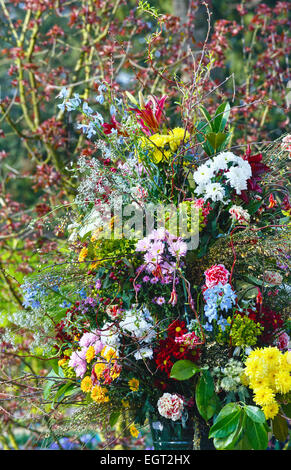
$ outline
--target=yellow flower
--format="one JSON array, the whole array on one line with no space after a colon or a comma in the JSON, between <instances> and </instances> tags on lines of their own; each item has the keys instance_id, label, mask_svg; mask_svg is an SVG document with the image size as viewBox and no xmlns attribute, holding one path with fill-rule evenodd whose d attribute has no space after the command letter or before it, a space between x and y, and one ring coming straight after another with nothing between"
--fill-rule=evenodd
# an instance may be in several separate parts
<instances>
[{"instance_id":1,"label":"yellow flower","mask_svg":"<svg viewBox=\"0 0 291 470\"><path fill-rule=\"evenodd\" d=\"M276 392L281 393L279 394L284 394L288 393L291 389L291 378L289 372L283 370L276 372L275 379L275 386Z\"/></svg>"},{"instance_id":2,"label":"yellow flower","mask_svg":"<svg viewBox=\"0 0 291 470\"><path fill-rule=\"evenodd\" d=\"M124 399L123 399L120 401L122 402L122 406L125 408L129 408L129 401Z\"/></svg>"},{"instance_id":3,"label":"yellow flower","mask_svg":"<svg viewBox=\"0 0 291 470\"><path fill-rule=\"evenodd\" d=\"M101 354L101 356L108 362L109 362L114 359L117 359L117 355L116 350L115 350L111 347L106 346L102 349Z\"/></svg>"},{"instance_id":4,"label":"yellow flower","mask_svg":"<svg viewBox=\"0 0 291 470\"><path fill-rule=\"evenodd\" d=\"M86 393L90 392L92 389L92 381L90 377L89 376L85 376L81 383L81 390Z\"/></svg>"},{"instance_id":5,"label":"yellow flower","mask_svg":"<svg viewBox=\"0 0 291 470\"><path fill-rule=\"evenodd\" d=\"M281 351L276 347L267 347L263 349L263 357L267 362L269 367L275 367L278 365L278 361L280 364L281 356Z\"/></svg>"},{"instance_id":6,"label":"yellow flower","mask_svg":"<svg viewBox=\"0 0 291 470\"><path fill-rule=\"evenodd\" d=\"M254 390L254 399L255 403L261 406L269 405L274 403L275 399L275 395L272 389L268 387L260 387Z\"/></svg>"},{"instance_id":7,"label":"yellow flower","mask_svg":"<svg viewBox=\"0 0 291 470\"><path fill-rule=\"evenodd\" d=\"M190 136L189 132L182 128L174 128L173 130L169 131L170 141L169 139L169 144L172 151L175 152L182 142L186 142L189 140Z\"/></svg>"},{"instance_id":8,"label":"yellow flower","mask_svg":"<svg viewBox=\"0 0 291 470\"><path fill-rule=\"evenodd\" d=\"M139 380L134 378L133 378L129 380L128 383L129 386L132 391L138 391L139 389Z\"/></svg>"},{"instance_id":9,"label":"yellow flower","mask_svg":"<svg viewBox=\"0 0 291 470\"><path fill-rule=\"evenodd\" d=\"M265 415L265 418L268 419L272 419L277 415L279 411L279 407L278 403L274 401L274 402L268 405L263 406L262 409Z\"/></svg>"},{"instance_id":10,"label":"yellow flower","mask_svg":"<svg viewBox=\"0 0 291 470\"><path fill-rule=\"evenodd\" d=\"M79 262L83 262L87 256L88 252L88 251L87 247L83 247L80 252L79 255Z\"/></svg>"},{"instance_id":11,"label":"yellow flower","mask_svg":"<svg viewBox=\"0 0 291 470\"><path fill-rule=\"evenodd\" d=\"M270 386L270 382L266 378L260 377L256 377L252 379L251 379L249 384L251 388L255 390L256 389L264 387L266 387Z\"/></svg>"},{"instance_id":12,"label":"yellow flower","mask_svg":"<svg viewBox=\"0 0 291 470\"><path fill-rule=\"evenodd\" d=\"M136 425L132 424L129 429L131 434L134 438L137 438L139 434L139 432L135 426Z\"/></svg>"},{"instance_id":13,"label":"yellow flower","mask_svg":"<svg viewBox=\"0 0 291 470\"><path fill-rule=\"evenodd\" d=\"M106 364L102 362L99 362L95 364L94 369L96 375L98 380L103 376L103 373L105 369L107 366Z\"/></svg>"},{"instance_id":14,"label":"yellow flower","mask_svg":"<svg viewBox=\"0 0 291 470\"><path fill-rule=\"evenodd\" d=\"M243 372L240 377L240 382L241 380L242 385L247 386L249 385L249 379L244 372Z\"/></svg>"},{"instance_id":15,"label":"yellow flower","mask_svg":"<svg viewBox=\"0 0 291 470\"><path fill-rule=\"evenodd\" d=\"M109 399L108 394L107 396L108 391L105 387L103 388L99 386L94 386L94 387L91 392L91 398L97 403L104 403L109 401Z\"/></svg>"},{"instance_id":16,"label":"yellow flower","mask_svg":"<svg viewBox=\"0 0 291 470\"><path fill-rule=\"evenodd\" d=\"M58 365L61 367L65 366L67 362L67 359L63 358L58 361Z\"/></svg>"},{"instance_id":17,"label":"yellow flower","mask_svg":"<svg viewBox=\"0 0 291 470\"><path fill-rule=\"evenodd\" d=\"M86 353L86 361L89 363L94 359L95 355L95 350L93 346L89 346L89 347Z\"/></svg>"}]
</instances>

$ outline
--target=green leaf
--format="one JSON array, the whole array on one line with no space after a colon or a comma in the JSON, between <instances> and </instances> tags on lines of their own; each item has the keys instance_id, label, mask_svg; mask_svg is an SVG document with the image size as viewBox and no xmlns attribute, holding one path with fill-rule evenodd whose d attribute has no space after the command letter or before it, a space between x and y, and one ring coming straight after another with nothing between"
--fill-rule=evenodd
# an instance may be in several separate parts
<instances>
[{"instance_id":1,"label":"green leaf","mask_svg":"<svg viewBox=\"0 0 291 470\"><path fill-rule=\"evenodd\" d=\"M207 134L206 133L206 138L214 150L214 153L218 153L217 152L223 144L225 141L227 137L227 134L219 132L217 133L212 132Z\"/></svg>"},{"instance_id":2,"label":"green leaf","mask_svg":"<svg viewBox=\"0 0 291 470\"><path fill-rule=\"evenodd\" d=\"M229 403L222 408L215 421L215 422L210 429L209 437L221 438L225 438L234 432L238 428L243 412L239 405L234 403Z\"/></svg>"},{"instance_id":3,"label":"green leaf","mask_svg":"<svg viewBox=\"0 0 291 470\"><path fill-rule=\"evenodd\" d=\"M278 414L274 417L272 425L273 431L275 438L281 442L283 442L287 439L288 435L288 427L287 420L283 417Z\"/></svg>"},{"instance_id":4,"label":"green leaf","mask_svg":"<svg viewBox=\"0 0 291 470\"><path fill-rule=\"evenodd\" d=\"M213 128L213 124L211 116L206 108L202 106L199 107L199 108L202 113L210 126L212 130L216 130Z\"/></svg>"},{"instance_id":5,"label":"green leaf","mask_svg":"<svg viewBox=\"0 0 291 470\"><path fill-rule=\"evenodd\" d=\"M268 434L264 423L258 423L254 421L247 416L245 422L245 431L246 435L254 450L264 450L267 448L268 444Z\"/></svg>"},{"instance_id":6,"label":"green leaf","mask_svg":"<svg viewBox=\"0 0 291 470\"><path fill-rule=\"evenodd\" d=\"M171 370L170 377L181 381L186 380L192 377L196 372L200 370L192 361L188 360L178 360L173 366Z\"/></svg>"},{"instance_id":7,"label":"green leaf","mask_svg":"<svg viewBox=\"0 0 291 470\"><path fill-rule=\"evenodd\" d=\"M69 381L64 384L60 386L56 393L54 397L54 402L58 401L58 400L75 392L76 390L76 384L72 382Z\"/></svg>"},{"instance_id":8,"label":"green leaf","mask_svg":"<svg viewBox=\"0 0 291 470\"><path fill-rule=\"evenodd\" d=\"M259 423L265 423L266 419L264 414L262 410L259 408L255 406L247 405L249 406L245 406L244 410L245 410L247 416L253 421Z\"/></svg>"},{"instance_id":9,"label":"green leaf","mask_svg":"<svg viewBox=\"0 0 291 470\"><path fill-rule=\"evenodd\" d=\"M224 438L214 438L213 443L216 449L219 450L231 450L235 448L241 437L242 432L242 428L240 426L240 422L239 420L236 428L235 428L233 432L228 435Z\"/></svg>"},{"instance_id":10,"label":"green leaf","mask_svg":"<svg viewBox=\"0 0 291 470\"><path fill-rule=\"evenodd\" d=\"M45 385L43 389L43 395L45 399L48 399L51 389L55 383L56 382L52 379L58 377L54 370L51 370L47 375L48 380L47 380Z\"/></svg>"},{"instance_id":11,"label":"green leaf","mask_svg":"<svg viewBox=\"0 0 291 470\"><path fill-rule=\"evenodd\" d=\"M212 376L208 370L204 370L201 375L198 381L196 388L195 396L197 408L201 416L207 421L211 418L220 407L220 403L214 389L214 384Z\"/></svg>"},{"instance_id":12,"label":"green leaf","mask_svg":"<svg viewBox=\"0 0 291 470\"><path fill-rule=\"evenodd\" d=\"M217 132L223 131L227 123L229 117L230 111L230 106L228 102L224 103L222 103L217 109L215 113L214 121L213 126L214 131Z\"/></svg>"},{"instance_id":13,"label":"green leaf","mask_svg":"<svg viewBox=\"0 0 291 470\"><path fill-rule=\"evenodd\" d=\"M111 427L114 427L118 420L120 415L120 411L115 411L113 412L112 412L109 419L109 423Z\"/></svg>"}]
</instances>

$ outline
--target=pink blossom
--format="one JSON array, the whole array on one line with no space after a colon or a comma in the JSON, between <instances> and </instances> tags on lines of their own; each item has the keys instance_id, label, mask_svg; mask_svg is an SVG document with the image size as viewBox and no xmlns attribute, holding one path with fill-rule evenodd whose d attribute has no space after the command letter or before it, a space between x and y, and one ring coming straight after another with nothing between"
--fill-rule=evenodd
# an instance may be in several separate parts
<instances>
[{"instance_id":1,"label":"pink blossom","mask_svg":"<svg viewBox=\"0 0 291 470\"><path fill-rule=\"evenodd\" d=\"M284 332L280 334L280 335L277 339L276 343L277 347L281 350L283 350L287 348L290 340L290 338L286 332Z\"/></svg>"},{"instance_id":2,"label":"pink blossom","mask_svg":"<svg viewBox=\"0 0 291 470\"><path fill-rule=\"evenodd\" d=\"M157 404L160 415L173 421L177 421L177 420L181 419L183 410L184 408L184 402L182 398L175 394L172 395L168 393L164 393L162 397L158 400Z\"/></svg>"},{"instance_id":3,"label":"pink blossom","mask_svg":"<svg viewBox=\"0 0 291 470\"><path fill-rule=\"evenodd\" d=\"M228 282L228 278L230 274L228 270L226 269L224 265L220 264L218 265L213 265L212 267L205 271L206 282L205 283L207 288L210 288L215 286L219 284L220 282L223 286L224 285Z\"/></svg>"}]
</instances>

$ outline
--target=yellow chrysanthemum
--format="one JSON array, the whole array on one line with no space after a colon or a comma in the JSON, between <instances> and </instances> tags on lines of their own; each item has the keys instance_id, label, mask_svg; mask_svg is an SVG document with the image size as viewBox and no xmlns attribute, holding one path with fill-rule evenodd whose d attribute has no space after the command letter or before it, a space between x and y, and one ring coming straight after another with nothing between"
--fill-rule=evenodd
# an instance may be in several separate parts
<instances>
[{"instance_id":1,"label":"yellow chrysanthemum","mask_svg":"<svg viewBox=\"0 0 291 470\"><path fill-rule=\"evenodd\" d=\"M79 262L83 262L87 256L88 252L88 251L87 247L83 247L80 252L79 255L79 259L78 257Z\"/></svg>"},{"instance_id":2,"label":"yellow chrysanthemum","mask_svg":"<svg viewBox=\"0 0 291 470\"><path fill-rule=\"evenodd\" d=\"M111 360L117 359L117 354L115 349L111 347L107 346L106 346L102 349L101 354L101 356L108 362L113 361Z\"/></svg>"},{"instance_id":3,"label":"yellow chrysanthemum","mask_svg":"<svg viewBox=\"0 0 291 470\"><path fill-rule=\"evenodd\" d=\"M268 366L269 368L278 366L279 363L280 365L282 353L281 352L277 347L267 347L262 350L262 356L268 364Z\"/></svg>"},{"instance_id":4,"label":"yellow chrysanthemum","mask_svg":"<svg viewBox=\"0 0 291 470\"><path fill-rule=\"evenodd\" d=\"M130 404L129 406L129 401L124 399L122 399L121 402L123 407L125 408L129 408Z\"/></svg>"},{"instance_id":5,"label":"yellow chrysanthemum","mask_svg":"<svg viewBox=\"0 0 291 470\"><path fill-rule=\"evenodd\" d=\"M89 346L89 347L86 353L86 361L89 363L94 359L95 355L95 350L93 346Z\"/></svg>"},{"instance_id":6,"label":"yellow chrysanthemum","mask_svg":"<svg viewBox=\"0 0 291 470\"><path fill-rule=\"evenodd\" d=\"M95 385L91 392L91 398L97 403L104 403L109 401L109 396L107 395L108 391L105 387L101 387L97 385L96 387Z\"/></svg>"},{"instance_id":7,"label":"yellow chrysanthemum","mask_svg":"<svg viewBox=\"0 0 291 470\"><path fill-rule=\"evenodd\" d=\"M189 132L182 128L174 128L173 130L169 131L169 137L170 137L169 141L169 145L172 151L175 152L182 142L186 142L189 140L190 136Z\"/></svg>"},{"instance_id":8,"label":"yellow chrysanthemum","mask_svg":"<svg viewBox=\"0 0 291 470\"><path fill-rule=\"evenodd\" d=\"M81 383L81 390L86 393L90 392L92 389L92 381L90 377L89 376L85 376Z\"/></svg>"},{"instance_id":9,"label":"yellow chrysanthemum","mask_svg":"<svg viewBox=\"0 0 291 470\"><path fill-rule=\"evenodd\" d=\"M134 378L133 378L128 381L129 388L133 391L138 391L139 389L139 380Z\"/></svg>"},{"instance_id":10,"label":"yellow chrysanthemum","mask_svg":"<svg viewBox=\"0 0 291 470\"><path fill-rule=\"evenodd\" d=\"M67 363L67 359L63 358L58 361L58 365L61 367L64 367L66 364Z\"/></svg>"},{"instance_id":11,"label":"yellow chrysanthemum","mask_svg":"<svg viewBox=\"0 0 291 470\"><path fill-rule=\"evenodd\" d=\"M261 377L256 377L252 379L251 378L249 385L252 389L256 389L264 387L270 387L270 383L272 383L267 379L269 378Z\"/></svg>"},{"instance_id":12,"label":"yellow chrysanthemum","mask_svg":"<svg viewBox=\"0 0 291 470\"><path fill-rule=\"evenodd\" d=\"M103 375L104 370L107 366L106 364L101 362L97 362L94 367L94 370L98 380L100 380L100 379Z\"/></svg>"},{"instance_id":13,"label":"yellow chrysanthemum","mask_svg":"<svg viewBox=\"0 0 291 470\"><path fill-rule=\"evenodd\" d=\"M139 434L139 432L135 426L136 425L132 424L129 429L129 430L131 434L134 438L137 438Z\"/></svg>"},{"instance_id":14,"label":"yellow chrysanthemum","mask_svg":"<svg viewBox=\"0 0 291 470\"><path fill-rule=\"evenodd\" d=\"M279 410L279 406L277 402L275 400L274 402L268 405L263 406L262 409L265 415L265 418L268 419L272 419L278 414Z\"/></svg>"},{"instance_id":15,"label":"yellow chrysanthemum","mask_svg":"<svg viewBox=\"0 0 291 470\"><path fill-rule=\"evenodd\" d=\"M240 377L240 382L241 380L242 385L247 386L249 385L249 379L245 373L243 372Z\"/></svg>"},{"instance_id":16,"label":"yellow chrysanthemum","mask_svg":"<svg viewBox=\"0 0 291 470\"><path fill-rule=\"evenodd\" d=\"M291 351L287 351L284 355L286 359L286 361L290 366L291 364Z\"/></svg>"},{"instance_id":17,"label":"yellow chrysanthemum","mask_svg":"<svg viewBox=\"0 0 291 470\"><path fill-rule=\"evenodd\" d=\"M275 389L277 393L284 394L288 393L291 389L291 377L288 371L281 370L276 373L275 378Z\"/></svg>"},{"instance_id":18,"label":"yellow chrysanthemum","mask_svg":"<svg viewBox=\"0 0 291 470\"><path fill-rule=\"evenodd\" d=\"M254 399L255 403L261 406L269 405L275 402L275 395L273 390L271 388L267 387L260 387L254 390Z\"/></svg>"}]
</instances>

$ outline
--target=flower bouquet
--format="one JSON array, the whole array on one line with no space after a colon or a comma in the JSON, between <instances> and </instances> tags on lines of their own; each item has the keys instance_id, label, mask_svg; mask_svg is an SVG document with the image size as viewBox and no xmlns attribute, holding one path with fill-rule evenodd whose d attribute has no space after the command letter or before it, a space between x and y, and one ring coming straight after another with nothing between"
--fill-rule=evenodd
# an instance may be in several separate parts
<instances>
[{"instance_id":1,"label":"flower bouquet","mask_svg":"<svg viewBox=\"0 0 291 470\"><path fill-rule=\"evenodd\" d=\"M77 182L76 196L70 207L66 207L62 225L64 233L63 262L47 266L37 275L28 278L23 286L27 322L35 334L34 346L48 356L52 367L44 393L56 403L69 400L80 407L72 418L81 420L82 412L102 430L119 426L119 431L137 438L145 424L149 422L155 449L266 449L271 435L283 443L287 440L291 390L291 352L289 348L290 318L290 205L288 197L288 180L283 168L290 155L290 136L257 148L235 146L229 120L231 110L228 103L221 103L213 116L201 105L194 120L189 120L187 112L182 108L179 127L170 124L174 118L167 113L168 96L137 99L128 92L116 97L106 84L100 84L97 97L98 111L92 108L77 95L69 98L65 88L59 95L61 109L75 114L78 127L92 144L82 152L75 168L70 168ZM110 118L101 110L110 99Z\"/></svg>"}]
</instances>

